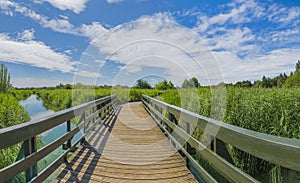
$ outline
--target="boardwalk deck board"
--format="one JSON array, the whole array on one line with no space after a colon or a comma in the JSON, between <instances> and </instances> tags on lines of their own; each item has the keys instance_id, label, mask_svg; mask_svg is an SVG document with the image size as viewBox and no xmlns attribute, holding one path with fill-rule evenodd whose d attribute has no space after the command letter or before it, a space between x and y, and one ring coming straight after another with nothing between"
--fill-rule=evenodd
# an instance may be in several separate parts
<instances>
[{"instance_id":1,"label":"boardwalk deck board","mask_svg":"<svg viewBox=\"0 0 300 183\"><path fill-rule=\"evenodd\" d=\"M175 149L171 145L159 128L146 112L140 103L130 103L120 106L115 111L115 112L104 120L102 124L97 126L93 132L89 134L84 145L79 147L76 151L60 169L57 178L52 182L102 182L135 183L140 182L147 183L160 182L165 183L172 182L197 182L185 165L185 161Z\"/></svg>"}]
</instances>

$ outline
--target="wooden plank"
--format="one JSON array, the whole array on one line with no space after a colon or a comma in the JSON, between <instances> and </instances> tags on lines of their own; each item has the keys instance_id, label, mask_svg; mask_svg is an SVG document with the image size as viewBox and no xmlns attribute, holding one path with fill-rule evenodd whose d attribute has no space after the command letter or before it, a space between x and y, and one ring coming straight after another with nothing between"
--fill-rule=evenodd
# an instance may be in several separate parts
<instances>
[{"instance_id":1,"label":"wooden plank","mask_svg":"<svg viewBox=\"0 0 300 183\"><path fill-rule=\"evenodd\" d=\"M184 160L177 151L170 144L159 128L142 107L140 103L131 103L122 106L117 118L112 117L102 125L99 125L90 136L91 138L87 137L87 143L76 151L64 166L54 182L72 182L76 181L87 182L192 182L197 182L188 169Z\"/></svg>"}]
</instances>

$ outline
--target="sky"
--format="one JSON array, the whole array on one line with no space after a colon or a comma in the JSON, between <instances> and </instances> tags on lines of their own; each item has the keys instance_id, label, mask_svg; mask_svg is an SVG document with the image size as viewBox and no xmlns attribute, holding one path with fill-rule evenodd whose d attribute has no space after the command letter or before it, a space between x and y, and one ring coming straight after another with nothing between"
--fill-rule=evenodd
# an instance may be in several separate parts
<instances>
[{"instance_id":1,"label":"sky","mask_svg":"<svg viewBox=\"0 0 300 183\"><path fill-rule=\"evenodd\" d=\"M300 58L300 0L225 0L203 1L191 0L187 1L177 0L26 0L22 1L6 0L0 0L0 62L7 66L11 76L12 84L16 87L30 87L53 86L63 83L76 83L104 85L114 85L118 84L132 86L139 79L147 79L152 85L162 80L170 80L179 86L185 78L196 77L202 85L210 85L222 82L230 83L245 80L253 81L261 79L263 75L273 77L281 73L289 73L294 70L295 64Z\"/></svg>"}]
</instances>

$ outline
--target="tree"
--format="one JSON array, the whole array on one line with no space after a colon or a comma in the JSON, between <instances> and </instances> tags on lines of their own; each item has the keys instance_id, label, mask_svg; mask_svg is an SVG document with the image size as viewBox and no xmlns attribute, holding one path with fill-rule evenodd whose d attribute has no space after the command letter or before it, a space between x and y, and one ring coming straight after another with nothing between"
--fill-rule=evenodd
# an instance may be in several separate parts
<instances>
[{"instance_id":1,"label":"tree","mask_svg":"<svg viewBox=\"0 0 300 183\"><path fill-rule=\"evenodd\" d=\"M194 78L192 78L189 80L185 79L182 85L182 88L197 88L201 85L200 84L197 79L193 77Z\"/></svg>"},{"instance_id":2,"label":"tree","mask_svg":"<svg viewBox=\"0 0 300 183\"><path fill-rule=\"evenodd\" d=\"M136 83L137 83L135 86L135 88L144 89L151 89L152 88L150 84L148 82L141 79L139 79L139 81L138 79Z\"/></svg>"},{"instance_id":3,"label":"tree","mask_svg":"<svg viewBox=\"0 0 300 183\"><path fill-rule=\"evenodd\" d=\"M287 78L284 84L284 86L289 87L300 87L300 71L296 72L294 74Z\"/></svg>"},{"instance_id":4,"label":"tree","mask_svg":"<svg viewBox=\"0 0 300 183\"><path fill-rule=\"evenodd\" d=\"M170 81L168 82L165 80L161 82L156 85L155 84L155 89L161 90L174 89L175 89L174 84Z\"/></svg>"},{"instance_id":5,"label":"tree","mask_svg":"<svg viewBox=\"0 0 300 183\"><path fill-rule=\"evenodd\" d=\"M261 88L262 86L262 81L258 80L254 82L253 87L257 88Z\"/></svg>"},{"instance_id":6,"label":"tree","mask_svg":"<svg viewBox=\"0 0 300 183\"><path fill-rule=\"evenodd\" d=\"M63 87L66 89L72 89L72 85L71 84L67 84Z\"/></svg>"},{"instance_id":7,"label":"tree","mask_svg":"<svg viewBox=\"0 0 300 183\"><path fill-rule=\"evenodd\" d=\"M233 86L244 88L252 87L252 83L249 81L241 81L243 82L238 82Z\"/></svg>"},{"instance_id":8,"label":"tree","mask_svg":"<svg viewBox=\"0 0 300 183\"><path fill-rule=\"evenodd\" d=\"M10 83L10 74L8 72L7 68L4 64L0 64L0 92L5 93L9 92L9 91L12 87Z\"/></svg>"},{"instance_id":9,"label":"tree","mask_svg":"<svg viewBox=\"0 0 300 183\"><path fill-rule=\"evenodd\" d=\"M265 75L264 77L263 75L262 80L261 86L265 88L270 88L271 87L270 84L269 77L268 79Z\"/></svg>"},{"instance_id":10,"label":"tree","mask_svg":"<svg viewBox=\"0 0 300 183\"><path fill-rule=\"evenodd\" d=\"M297 61L295 68L297 73L298 70L299 72L300 70L300 60L298 60L298 63Z\"/></svg>"},{"instance_id":11,"label":"tree","mask_svg":"<svg viewBox=\"0 0 300 183\"><path fill-rule=\"evenodd\" d=\"M175 89L175 88L174 84L170 81L168 83L168 88L166 89Z\"/></svg>"},{"instance_id":12,"label":"tree","mask_svg":"<svg viewBox=\"0 0 300 183\"><path fill-rule=\"evenodd\" d=\"M200 88L200 83L198 81L194 76L191 80L193 83L194 87L198 88L199 86Z\"/></svg>"}]
</instances>

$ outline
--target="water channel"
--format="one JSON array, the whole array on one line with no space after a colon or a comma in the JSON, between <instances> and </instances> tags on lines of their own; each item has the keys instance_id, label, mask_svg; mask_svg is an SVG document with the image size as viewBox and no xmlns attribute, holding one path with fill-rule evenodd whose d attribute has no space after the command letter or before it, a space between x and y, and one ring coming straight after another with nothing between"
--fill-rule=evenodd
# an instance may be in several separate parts
<instances>
[{"instance_id":1,"label":"water channel","mask_svg":"<svg viewBox=\"0 0 300 183\"><path fill-rule=\"evenodd\" d=\"M31 96L25 100L19 102L19 104L25 108L25 109L29 114L31 118L31 120L37 120L55 113L53 110L50 110L44 107L43 102L37 95L33 95ZM42 147L47 145L60 137L66 133L66 123L64 123L56 127L45 132L38 136L39 140L41 141ZM62 147L59 147L54 151L43 159L43 160L39 161L38 166L39 172L49 165L57 158L61 155L63 151ZM72 140L72 142L76 141L81 135L82 134L77 133ZM74 124L71 124L72 129L73 128L77 126Z\"/></svg>"}]
</instances>

